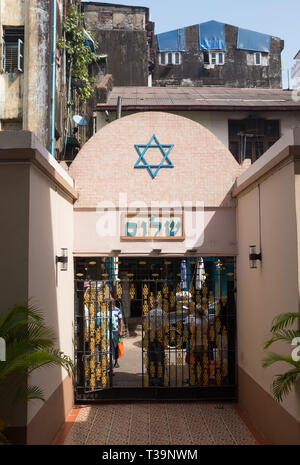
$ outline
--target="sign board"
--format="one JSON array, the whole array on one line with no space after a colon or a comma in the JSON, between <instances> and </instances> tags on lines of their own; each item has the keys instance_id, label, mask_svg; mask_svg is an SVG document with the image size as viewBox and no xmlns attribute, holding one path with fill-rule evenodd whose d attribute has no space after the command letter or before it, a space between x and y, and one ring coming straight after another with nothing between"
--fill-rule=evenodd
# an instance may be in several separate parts
<instances>
[{"instance_id":1,"label":"sign board","mask_svg":"<svg viewBox=\"0 0 300 465\"><path fill-rule=\"evenodd\" d=\"M151 241L156 240L160 241L165 240L172 240L183 241L185 238L184 231L183 212L171 212L163 213L165 212L156 213L141 212L137 213L126 213L121 215L121 240L147 240Z\"/></svg>"}]
</instances>

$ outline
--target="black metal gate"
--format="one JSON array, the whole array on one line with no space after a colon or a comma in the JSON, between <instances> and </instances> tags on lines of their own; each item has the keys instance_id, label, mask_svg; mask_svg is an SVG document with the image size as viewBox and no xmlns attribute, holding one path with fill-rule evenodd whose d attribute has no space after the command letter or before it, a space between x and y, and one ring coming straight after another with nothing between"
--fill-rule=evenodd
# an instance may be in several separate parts
<instances>
[{"instance_id":1,"label":"black metal gate","mask_svg":"<svg viewBox=\"0 0 300 465\"><path fill-rule=\"evenodd\" d=\"M79 259L76 264L75 297L76 337L75 348L77 365L76 398L78 402L111 399L149 399L153 398L170 399L236 399L236 315L234 289L235 285L234 260L228 257L208 257L199 259L188 258L182 259ZM140 356L142 360L142 387L116 387L113 375L112 344L112 298L116 300L116 306L121 308L126 292L130 309L139 317L142 330Z\"/></svg>"}]
</instances>

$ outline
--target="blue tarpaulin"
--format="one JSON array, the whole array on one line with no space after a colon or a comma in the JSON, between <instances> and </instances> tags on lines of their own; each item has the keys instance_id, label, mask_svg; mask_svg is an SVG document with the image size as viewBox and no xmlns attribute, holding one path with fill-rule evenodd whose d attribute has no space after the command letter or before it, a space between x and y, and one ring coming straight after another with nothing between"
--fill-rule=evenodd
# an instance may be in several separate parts
<instances>
[{"instance_id":1,"label":"blue tarpaulin","mask_svg":"<svg viewBox=\"0 0 300 465\"><path fill-rule=\"evenodd\" d=\"M225 28L225 24L215 21L211 21L199 24L199 38L200 50L210 50L214 49L219 50L225 50L226 48Z\"/></svg>"},{"instance_id":2,"label":"blue tarpaulin","mask_svg":"<svg viewBox=\"0 0 300 465\"><path fill-rule=\"evenodd\" d=\"M185 51L186 49L186 43L185 28L181 28L183 29L179 29L159 34L157 36L159 51Z\"/></svg>"},{"instance_id":3,"label":"blue tarpaulin","mask_svg":"<svg viewBox=\"0 0 300 465\"><path fill-rule=\"evenodd\" d=\"M266 34L260 33L240 28L238 30L238 35L237 48L240 49L261 52L269 52L270 50L271 36Z\"/></svg>"}]
</instances>

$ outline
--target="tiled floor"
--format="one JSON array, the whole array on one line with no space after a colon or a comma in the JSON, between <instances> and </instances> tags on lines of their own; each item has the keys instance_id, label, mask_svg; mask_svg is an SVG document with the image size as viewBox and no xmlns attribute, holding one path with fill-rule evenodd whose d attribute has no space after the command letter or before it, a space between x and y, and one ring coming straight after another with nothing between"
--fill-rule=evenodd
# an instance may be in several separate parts
<instances>
[{"instance_id":1,"label":"tiled floor","mask_svg":"<svg viewBox=\"0 0 300 465\"><path fill-rule=\"evenodd\" d=\"M139 444L144 445L150 444L155 445L203 445L207 444L224 445L254 445L258 443L232 404L221 404L190 402L186 403L165 403L145 402L141 403L106 404L95 406L87 406L80 408L78 416L73 415L69 421L74 422L67 434L60 435L60 439L55 444L76 445L82 444L97 445L135 445Z\"/></svg>"}]
</instances>

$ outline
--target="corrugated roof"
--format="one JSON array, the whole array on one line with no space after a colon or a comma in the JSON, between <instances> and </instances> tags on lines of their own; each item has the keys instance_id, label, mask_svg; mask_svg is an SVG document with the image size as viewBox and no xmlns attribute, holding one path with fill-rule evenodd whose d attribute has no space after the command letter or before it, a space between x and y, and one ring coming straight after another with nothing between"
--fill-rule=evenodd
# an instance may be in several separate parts
<instances>
[{"instance_id":1,"label":"corrugated roof","mask_svg":"<svg viewBox=\"0 0 300 465\"><path fill-rule=\"evenodd\" d=\"M160 109L164 110L168 109L191 110L222 110L227 109L240 110L251 109L270 110L274 109L279 110L289 109L290 110L300 110L300 102L294 101L292 97L292 91L278 89L274 89L207 87L153 87L125 86L123 87L116 87L109 93L107 103L97 104L97 110L111 110L116 107L118 95L122 97L122 106L123 110L149 110Z\"/></svg>"}]
</instances>

